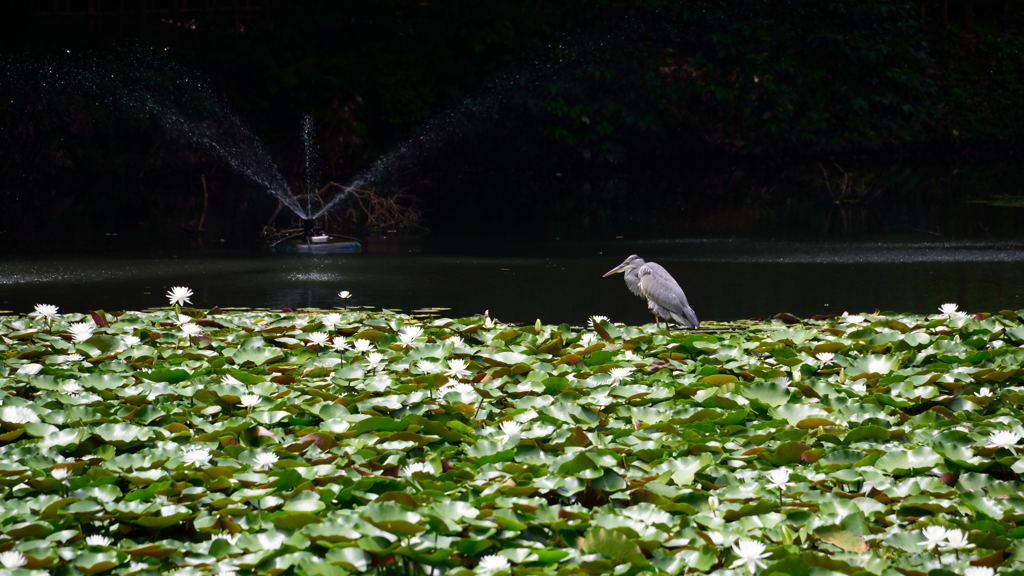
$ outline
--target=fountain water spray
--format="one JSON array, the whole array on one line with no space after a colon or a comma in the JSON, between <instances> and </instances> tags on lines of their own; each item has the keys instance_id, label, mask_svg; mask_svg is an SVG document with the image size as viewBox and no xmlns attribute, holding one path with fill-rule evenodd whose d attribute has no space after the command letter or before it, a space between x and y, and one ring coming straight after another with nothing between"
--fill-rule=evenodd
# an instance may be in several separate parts
<instances>
[{"instance_id":1,"label":"fountain water spray","mask_svg":"<svg viewBox=\"0 0 1024 576\"><path fill-rule=\"evenodd\" d=\"M315 145L315 128L313 116L308 114L303 117L302 130L304 148L305 170L306 216L312 215L312 199L317 190L318 175L317 164L318 160Z\"/></svg>"},{"instance_id":2,"label":"fountain water spray","mask_svg":"<svg viewBox=\"0 0 1024 576\"><path fill-rule=\"evenodd\" d=\"M222 160L237 173L259 185L301 219L309 219L309 209L302 206L260 140L247 129L240 119L231 113L205 81L194 72L181 68L150 52L150 59L158 59L157 66L148 61L139 63L140 57L135 53L112 59L80 59L44 67L42 72L44 85L52 84L65 89L84 89L102 106L109 108L117 107L135 115L144 115L156 121L165 129L184 135L189 141Z\"/></svg>"},{"instance_id":3,"label":"fountain water spray","mask_svg":"<svg viewBox=\"0 0 1024 576\"><path fill-rule=\"evenodd\" d=\"M504 98L504 86L494 85L481 96L468 98L455 107L433 117L423 124L415 133L392 150L380 157L355 177L317 211L309 216L313 219L319 218L345 200L353 190L369 189L386 177L393 177L398 170L404 167L413 167L424 157L436 152L453 138L462 135L469 124L479 125L494 118L487 116Z\"/></svg>"},{"instance_id":4,"label":"fountain water spray","mask_svg":"<svg viewBox=\"0 0 1024 576\"><path fill-rule=\"evenodd\" d=\"M394 177L404 168L412 168L426 155L432 154L471 125L478 128L494 120L494 110L512 94L520 94L535 74L526 72L501 77L489 83L479 94L428 120L410 137L375 161L314 212L312 201L318 176L313 117L306 115L302 125L305 153L305 207L299 200L257 137L250 132L197 73L174 64L156 51L136 48L105 59L75 57L41 66L42 84L72 91L84 89L104 108L118 107L136 115L144 114L168 130L184 135L191 142L222 160L239 174L258 184L303 221L317 220L349 197L352 190L372 188L385 178ZM550 64L535 62L536 67L550 68Z\"/></svg>"}]
</instances>

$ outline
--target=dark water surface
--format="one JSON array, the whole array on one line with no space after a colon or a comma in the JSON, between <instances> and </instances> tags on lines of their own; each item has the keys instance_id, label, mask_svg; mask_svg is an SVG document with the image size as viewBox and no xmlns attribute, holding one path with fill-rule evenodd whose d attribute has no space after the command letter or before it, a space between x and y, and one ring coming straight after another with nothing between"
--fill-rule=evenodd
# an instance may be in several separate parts
<instances>
[{"instance_id":1,"label":"dark water surface","mask_svg":"<svg viewBox=\"0 0 1024 576\"><path fill-rule=\"evenodd\" d=\"M956 302L969 311L1024 309L1024 243L961 242L957 243L809 243L748 240L675 240L613 243L541 244L524 247L515 255L481 256L487 247L469 247L459 252L387 247L359 255L203 255L168 258L130 258L6 259L0 262L0 308L28 313L37 302L59 305L61 312L150 308L166 305L165 291L174 284L192 287L196 307L333 307L343 305L336 293L348 289L354 296L345 304L407 310L431 307L451 308L445 315L463 316L490 310L492 315L506 322L566 322L579 325L591 314L604 314L618 321L639 323L650 321L643 302L626 291L621 277L600 277L631 252L662 263L679 281L702 320L727 320L768 316L780 312L806 315L881 310L929 313L945 302Z\"/></svg>"}]
</instances>

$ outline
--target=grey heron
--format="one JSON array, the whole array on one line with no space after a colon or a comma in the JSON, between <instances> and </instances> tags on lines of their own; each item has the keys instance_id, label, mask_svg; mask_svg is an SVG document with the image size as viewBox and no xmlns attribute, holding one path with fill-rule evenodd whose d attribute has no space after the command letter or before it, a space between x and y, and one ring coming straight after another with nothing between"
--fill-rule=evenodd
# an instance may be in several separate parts
<instances>
[{"instance_id":1,"label":"grey heron","mask_svg":"<svg viewBox=\"0 0 1024 576\"><path fill-rule=\"evenodd\" d=\"M694 311L690 306L682 289L665 268L654 262L647 262L634 254L629 256L620 264L603 275L605 277L619 273L624 273L625 283L631 292L646 299L650 310L658 323L659 318L692 328L699 328L699 321Z\"/></svg>"}]
</instances>

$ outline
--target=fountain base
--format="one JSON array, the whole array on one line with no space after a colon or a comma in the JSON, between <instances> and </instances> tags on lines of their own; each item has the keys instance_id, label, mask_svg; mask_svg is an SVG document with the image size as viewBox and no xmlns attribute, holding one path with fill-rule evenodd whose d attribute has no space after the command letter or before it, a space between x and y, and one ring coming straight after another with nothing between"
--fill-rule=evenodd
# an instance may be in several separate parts
<instances>
[{"instance_id":1,"label":"fountain base","mask_svg":"<svg viewBox=\"0 0 1024 576\"><path fill-rule=\"evenodd\" d=\"M273 241L268 245L271 252L310 254L358 254L365 250L360 239L334 234L318 234L314 236L308 236L303 233Z\"/></svg>"}]
</instances>

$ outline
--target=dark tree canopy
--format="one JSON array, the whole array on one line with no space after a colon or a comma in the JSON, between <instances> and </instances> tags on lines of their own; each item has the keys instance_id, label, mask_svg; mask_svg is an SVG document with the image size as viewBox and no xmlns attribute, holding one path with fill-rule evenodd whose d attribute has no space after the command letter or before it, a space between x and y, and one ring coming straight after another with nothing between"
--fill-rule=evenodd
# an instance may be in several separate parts
<instances>
[{"instance_id":1,"label":"dark tree canopy","mask_svg":"<svg viewBox=\"0 0 1024 576\"><path fill-rule=\"evenodd\" d=\"M54 0L6 7L1 47L5 77L0 193L32 212L25 190L57 209L102 189L111 219L122 219L123 211L153 212L182 206L164 191L190 189L194 204L199 173L215 184L231 175L223 161L189 145L181 127L193 121L223 125L228 114L259 140L290 182L300 181L303 162L298 130L304 114L316 118L320 173L327 179L345 182L411 137L417 158L391 169L392 187L407 190L429 183L520 178L533 174L606 173L752 161L780 164L862 158L1006 155L1017 148L1024 125L1024 10L1002 0L811 0L583 1L426 1L324 2L261 1L67 2ZM260 214L269 199L225 200ZM172 131L166 117L167 99L185 115ZM137 101L128 113L114 105L128 93Z\"/></svg>"}]
</instances>

